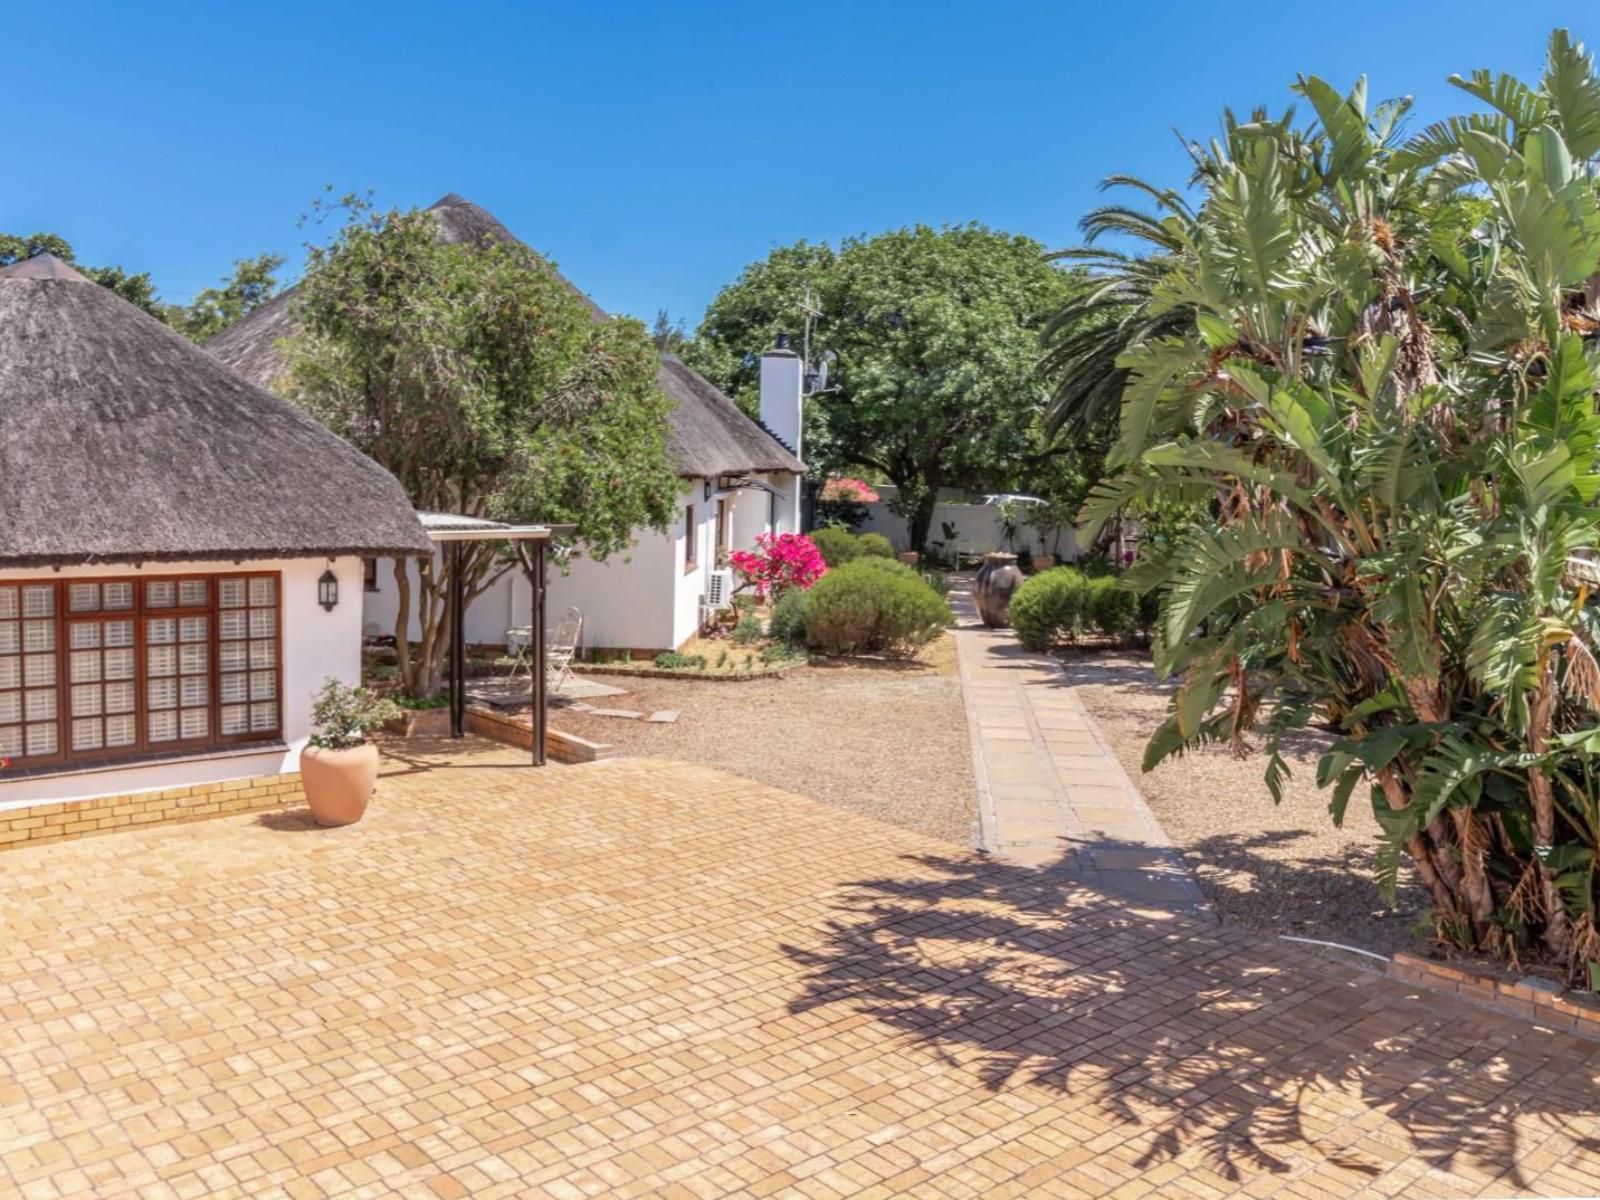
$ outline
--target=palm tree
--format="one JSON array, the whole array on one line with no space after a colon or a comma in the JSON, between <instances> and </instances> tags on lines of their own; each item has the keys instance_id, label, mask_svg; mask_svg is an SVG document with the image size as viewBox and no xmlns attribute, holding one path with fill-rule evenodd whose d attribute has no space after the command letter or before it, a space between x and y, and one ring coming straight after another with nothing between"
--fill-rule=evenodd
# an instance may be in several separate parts
<instances>
[{"instance_id":1,"label":"palm tree","mask_svg":"<svg viewBox=\"0 0 1600 1200\"><path fill-rule=\"evenodd\" d=\"M1112 443L1129 372L1118 360L1130 347L1194 333L1194 305L1156 293L1160 282L1197 235L1196 212L1181 194L1130 175L1114 175L1102 182L1102 190L1121 188L1137 192L1153 205L1153 212L1120 203L1092 209L1080 222L1084 243L1050 254L1051 259L1079 265L1086 283L1050 321L1043 333L1043 369L1055 382L1044 425L1047 438ZM1311 98L1323 125L1308 132L1295 128L1292 108L1276 119L1258 107L1242 122L1232 110L1224 110L1221 138L1184 143L1192 164L1190 187L1210 188L1247 149L1265 139L1274 142L1280 162L1292 165L1287 189L1317 221L1332 231L1420 206L1412 171L1381 181L1368 177L1351 193L1326 186L1332 172L1330 121L1353 138L1352 124L1361 126L1364 136L1353 141L1391 150L1410 106L1409 99L1387 102L1367 112L1364 79L1346 101L1320 80L1302 79L1296 89ZM1110 236L1132 241L1131 247L1116 250L1099 244Z\"/></svg>"},{"instance_id":2,"label":"palm tree","mask_svg":"<svg viewBox=\"0 0 1600 1200\"><path fill-rule=\"evenodd\" d=\"M1154 289L1183 248L1183 234L1193 223L1194 215L1181 196L1131 176L1117 175L1104 180L1102 189L1124 188L1139 192L1155 203L1156 215L1122 204L1105 205L1092 211L1080 221L1084 244L1052 253L1049 259L1076 264L1083 272L1083 285L1052 318L1041 335L1045 351L1041 368L1055 383L1045 420L1046 436L1080 442L1106 440L1106 431L1113 429L1128 374L1116 361L1128 346L1181 334L1194 327L1192 312L1186 307L1159 310L1152 305ZM1112 234L1133 240L1136 249L1112 249L1096 244Z\"/></svg>"}]
</instances>

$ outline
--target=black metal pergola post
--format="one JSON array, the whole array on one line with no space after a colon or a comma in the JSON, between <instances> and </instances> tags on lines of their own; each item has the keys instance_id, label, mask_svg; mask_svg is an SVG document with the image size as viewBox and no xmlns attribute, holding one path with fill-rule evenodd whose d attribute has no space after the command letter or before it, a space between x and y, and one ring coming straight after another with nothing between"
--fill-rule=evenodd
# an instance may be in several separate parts
<instances>
[{"instance_id":1,"label":"black metal pergola post","mask_svg":"<svg viewBox=\"0 0 1600 1200\"><path fill-rule=\"evenodd\" d=\"M464 544L460 541L450 541L448 548L448 561L451 578L449 596L451 637L449 685L450 689L451 737L458 738L464 737L465 699L465 634L464 623L465 607L464 598L465 584L462 566Z\"/></svg>"},{"instance_id":2,"label":"black metal pergola post","mask_svg":"<svg viewBox=\"0 0 1600 1200\"><path fill-rule=\"evenodd\" d=\"M545 743L548 731L547 708L545 581L546 543L553 533L572 533L573 526L513 526L484 519L433 513L420 513L421 520L435 544L442 546L450 578L447 599L450 640L450 665L448 678L452 739L465 737L466 582L462 568L465 555L464 542L481 541L531 543L532 602L530 615L531 699L531 761L534 766L546 765Z\"/></svg>"},{"instance_id":3,"label":"black metal pergola post","mask_svg":"<svg viewBox=\"0 0 1600 1200\"><path fill-rule=\"evenodd\" d=\"M545 766L548 707L547 703L546 642L545 567L545 541L541 540L533 544L531 591L531 617L530 621L532 666L531 694L532 762L534 766Z\"/></svg>"}]
</instances>

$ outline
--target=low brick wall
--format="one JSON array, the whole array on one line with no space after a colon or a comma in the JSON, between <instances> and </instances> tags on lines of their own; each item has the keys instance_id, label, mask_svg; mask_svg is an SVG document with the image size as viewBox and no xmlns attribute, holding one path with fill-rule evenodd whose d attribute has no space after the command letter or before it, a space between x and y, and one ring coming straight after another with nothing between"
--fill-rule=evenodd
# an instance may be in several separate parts
<instances>
[{"instance_id":1,"label":"low brick wall","mask_svg":"<svg viewBox=\"0 0 1600 1200\"><path fill-rule=\"evenodd\" d=\"M466 710L466 728L468 732L526 750L532 750L533 736L531 723L475 704ZM547 728L545 746L547 760L573 764L597 761L615 756L614 747Z\"/></svg>"},{"instance_id":2,"label":"low brick wall","mask_svg":"<svg viewBox=\"0 0 1600 1200\"><path fill-rule=\"evenodd\" d=\"M196 821L260 810L275 809L305 802L299 773L236 779L161 790L40 804L0 811L0 850L37 845L159 823Z\"/></svg>"},{"instance_id":3,"label":"low brick wall","mask_svg":"<svg viewBox=\"0 0 1600 1200\"><path fill-rule=\"evenodd\" d=\"M1510 978L1452 963L1403 952L1393 955L1386 972L1391 978L1460 996L1463 1000L1591 1039L1600 1039L1600 997L1566 990L1552 981L1535 977Z\"/></svg>"}]
</instances>

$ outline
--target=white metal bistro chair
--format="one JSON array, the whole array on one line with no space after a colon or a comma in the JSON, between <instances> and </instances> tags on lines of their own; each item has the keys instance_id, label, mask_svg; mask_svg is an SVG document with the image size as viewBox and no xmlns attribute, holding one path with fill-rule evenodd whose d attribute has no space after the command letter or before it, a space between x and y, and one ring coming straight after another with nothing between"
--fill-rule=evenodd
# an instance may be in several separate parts
<instances>
[{"instance_id":1,"label":"white metal bistro chair","mask_svg":"<svg viewBox=\"0 0 1600 1200\"><path fill-rule=\"evenodd\" d=\"M573 605L567 609L561 620L546 636L545 657L549 692L555 693L571 675L571 664L576 654L582 630L583 617L580 609ZM514 651L514 660L507 679L514 679L519 671L532 672L532 627L517 627L507 630L507 646Z\"/></svg>"}]
</instances>

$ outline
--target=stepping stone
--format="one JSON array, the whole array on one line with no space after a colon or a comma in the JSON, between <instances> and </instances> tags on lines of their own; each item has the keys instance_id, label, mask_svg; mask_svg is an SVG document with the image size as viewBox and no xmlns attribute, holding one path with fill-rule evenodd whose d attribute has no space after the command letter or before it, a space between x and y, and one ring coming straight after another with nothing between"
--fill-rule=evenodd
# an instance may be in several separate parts
<instances>
[{"instance_id":1,"label":"stepping stone","mask_svg":"<svg viewBox=\"0 0 1600 1200\"><path fill-rule=\"evenodd\" d=\"M661 710L651 713L646 719L648 723L673 723L677 721L680 715L680 710Z\"/></svg>"},{"instance_id":2,"label":"stepping stone","mask_svg":"<svg viewBox=\"0 0 1600 1200\"><path fill-rule=\"evenodd\" d=\"M643 716L642 712L635 710L618 709L594 707L590 709L590 715L622 719L637 720Z\"/></svg>"}]
</instances>

